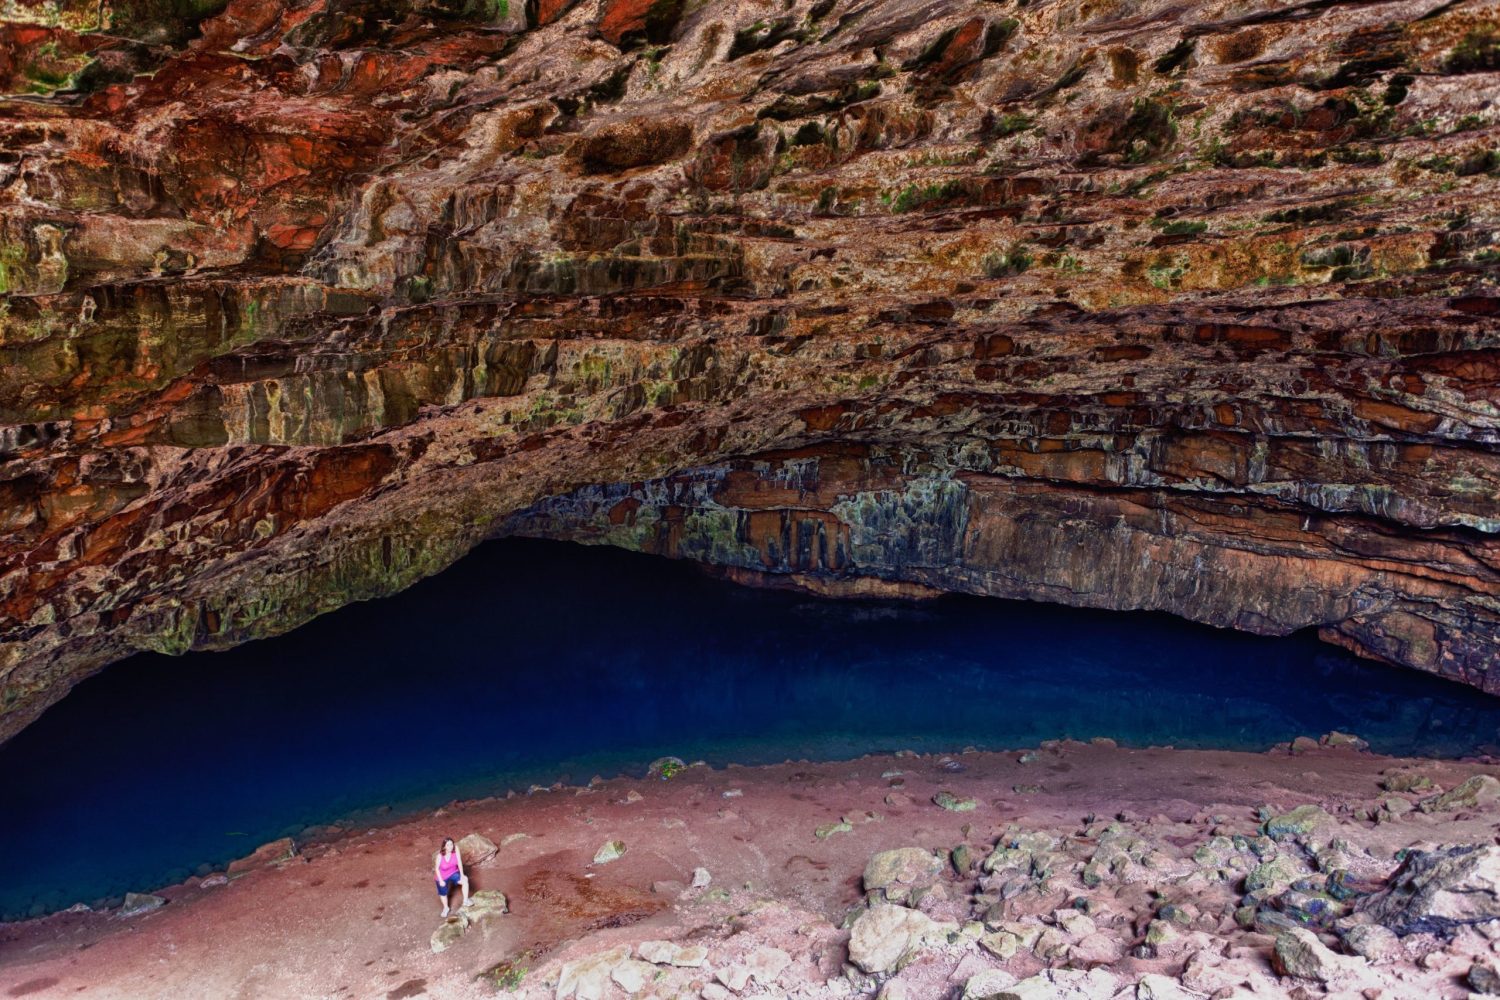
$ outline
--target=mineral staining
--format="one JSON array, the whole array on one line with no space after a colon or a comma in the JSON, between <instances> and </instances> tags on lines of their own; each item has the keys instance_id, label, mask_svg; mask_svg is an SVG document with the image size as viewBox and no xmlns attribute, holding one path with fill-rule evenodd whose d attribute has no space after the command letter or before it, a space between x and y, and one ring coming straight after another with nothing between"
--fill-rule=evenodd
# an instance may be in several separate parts
<instances>
[{"instance_id":1,"label":"mineral staining","mask_svg":"<svg viewBox=\"0 0 1500 1000\"><path fill-rule=\"evenodd\" d=\"M97 5L16 3L0 17L7 42L0 146L0 738L14 733L83 676L134 650L218 648L285 630L334 607L407 587L497 533L579 537L716 563L750 581L772 576L823 592L999 594L1105 607L1148 607L1256 632L1312 627L1359 653L1500 691L1500 459L1496 458L1497 174L1493 30L1461 5L1369 24L1359 8L1029 5L796 3L773 14L719 3L382 4L378 17L329 6L237 0L227 5L116 4L105 27Z\"/></svg>"}]
</instances>

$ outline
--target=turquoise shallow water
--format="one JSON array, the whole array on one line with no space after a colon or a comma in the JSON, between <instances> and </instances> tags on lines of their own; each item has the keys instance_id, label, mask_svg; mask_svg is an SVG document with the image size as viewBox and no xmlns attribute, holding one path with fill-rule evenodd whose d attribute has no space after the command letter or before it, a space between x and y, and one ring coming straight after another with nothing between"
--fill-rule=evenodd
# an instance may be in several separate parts
<instances>
[{"instance_id":1,"label":"turquoise shallow water","mask_svg":"<svg viewBox=\"0 0 1500 1000\"><path fill-rule=\"evenodd\" d=\"M1361 734L1381 753L1456 757L1500 744L1500 701L1430 677L1363 663L1306 635L1274 640L1212 629L1153 614L1097 612L959 596L919 604L827 601L713 581L689 566L606 549L514 540L487 544L449 571L391 599L343 609L282 637L219 653L133 657L92 678L0 750L0 916L8 919L167 884L223 864L268 840L389 805L395 813L555 780L636 771L666 752L716 763L850 758L870 751L1024 747L1052 738L1110 736L1125 744L1252 749L1337 728ZM65 871L36 861L69 858Z\"/></svg>"}]
</instances>

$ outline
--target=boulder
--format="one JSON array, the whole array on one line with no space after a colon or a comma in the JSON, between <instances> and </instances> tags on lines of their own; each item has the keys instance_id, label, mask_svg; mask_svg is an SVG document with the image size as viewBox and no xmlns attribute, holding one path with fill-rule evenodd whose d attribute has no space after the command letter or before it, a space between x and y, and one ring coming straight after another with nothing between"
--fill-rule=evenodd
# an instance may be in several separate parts
<instances>
[{"instance_id":1,"label":"boulder","mask_svg":"<svg viewBox=\"0 0 1500 1000\"><path fill-rule=\"evenodd\" d=\"M1337 826L1333 817L1320 807L1312 804L1306 804L1297 807L1286 813L1274 816L1264 823L1264 833L1274 839L1293 838L1301 841L1321 830Z\"/></svg>"},{"instance_id":2,"label":"boulder","mask_svg":"<svg viewBox=\"0 0 1500 1000\"><path fill-rule=\"evenodd\" d=\"M1346 960L1323 945L1314 932L1301 928L1291 928L1277 933L1272 958L1272 965L1278 974L1313 980L1326 983L1344 971Z\"/></svg>"},{"instance_id":3,"label":"boulder","mask_svg":"<svg viewBox=\"0 0 1500 1000\"><path fill-rule=\"evenodd\" d=\"M944 942L948 933L957 929L954 925L937 923L921 912L878 902L859 916L852 927L849 948L850 961L865 973L874 975L898 970L918 952L927 947Z\"/></svg>"},{"instance_id":4,"label":"boulder","mask_svg":"<svg viewBox=\"0 0 1500 1000\"><path fill-rule=\"evenodd\" d=\"M129 918L158 909L167 904L166 898L152 894L127 892L117 916Z\"/></svg>"},{"instance_id":5,"label":"boulder","mask_svg":"<svg viewBox=\"0 0 1500 1000\"><path fill-rule=\"evenodd\" d=\"M1445 934L1463 926L1500 918L1500 847L1493 845L1460 845L1410 852L1384 889L1362 901L1358 910L1399 935L1427 932Z\"/></svg>"},{"instance_id":6,"label":"boulder","mask_svg":"<svg viewBox=\"0 0 1500 1000\"><path fill-rule=\"evenodd\" d=\"M1475 963L1469 969L1466 976L1467 983L1472 990L1481 994L1492 995L1500 995L1500 975L1493 966L1482 963Z\"/></svg>"},{"instance_id":7,"label":"boulder","mask_svg":"<svg viewBox=\"0 0 1500 1000\"><path fill-rule=\"evenodd\" d=\"M933 885L941 875L945 866L943 859L927 850L914 847L906 847L881 852L870 858L862 875L865 891L880 893L888 901L904 905L911 900L912 894Z\"/></svg>"},{"instance_id":8,"label":"boulder","mask_svg":"<svg viewBox=\"0 0 1500 1000\"><path fill-rule=\"evenodd\" d=\"M469 919L476 922L508 913L508 901L503 892L487 889L473 892L470 897L470 905L465 911Z\"/></svg>"},{"instance_id":9,"label":"boulder","mask_svg":"<svg viewBox=\"0 0 1500 1000\"><path fill-rule=\"evenodd\" d=\"M498 851L497 845L478 833L470 833L462 838L457 844L457 848L465 864L471 866L478 866L492 859Z\"/></svg>"},{"instance_id":10,"label":"boulder","mask_svg":"<svg viewBox=\"0 0 1500 1000\"><path fill-rule=\"evenodd\" d=\"M560 971L555 993L556 1000L565 1000L570 997L580 1000L602 1000L612 992L611 979L614 969L629 958L629 947L623 946L565 963Z\"/></svg>"},{"instance_id":11,"label":"boulder","mask_svg":"<svg viewBox=\"0 0 1500 1000\"><path fill-rule=\"evenodd\" d=\"M1387 928L1378 924L1357 924L1343 932L1342 939L1346 947L1352 952L1374 963L1391 961L1402 956L1403 952L1402 946L1397 935Z\"/></svg>"},{"instance_id":12,"label":"boulder","mask_svg":"<svg viewBox=\"0 0 1500 1000\"><path fill-rule=\"evenodd\" d=\"M1418 806L1421 811L1427 813L1450 811L1461 809L1473 809L1500 801L1500 780L1483 774L1473 776L1447 792L1424 799Z\"/></svg>"}]
</instances>

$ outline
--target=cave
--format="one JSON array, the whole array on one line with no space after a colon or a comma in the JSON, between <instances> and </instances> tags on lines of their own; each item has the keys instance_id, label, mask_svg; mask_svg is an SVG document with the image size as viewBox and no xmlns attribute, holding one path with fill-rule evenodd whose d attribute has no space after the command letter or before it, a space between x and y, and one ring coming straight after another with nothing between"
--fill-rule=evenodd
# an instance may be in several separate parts
<instances>
[{"instance_id":1,"label":"cave","mask_svg":"<svg viewBox=\"0 0 1500 1000\"><path fill-rule=\"evenodd\" d=\"M1203 0L192 0L12 0L0 10L0 983L5 996L242 996L957 1000L1500 995L1500 700L1500 33L1480 6Z\"/></svg>"}]
</instances>

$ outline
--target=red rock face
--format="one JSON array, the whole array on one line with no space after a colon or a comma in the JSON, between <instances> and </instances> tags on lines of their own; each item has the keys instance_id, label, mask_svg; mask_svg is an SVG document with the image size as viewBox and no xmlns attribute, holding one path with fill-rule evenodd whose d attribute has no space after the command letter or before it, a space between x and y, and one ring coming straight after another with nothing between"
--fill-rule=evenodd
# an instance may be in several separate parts
<instances>
[{"instance_id":1,"label":"red rock face","mask_svg":"<svg viewBox=\"0 0 1500 1000\"><path fill-rule=\"evenodd\" d=\"M399 590L497 533L592 537L834 593L957 590L1111 607L1146 607L1271 634L1309 626L1357 652L1500 691L1500 296L1500 134L1494 26L1470 9L1042 3L980 12L965 4L802 2L773 14L729 5L235 1L200 21L171 18L140 0L99 32L100 7L15 7L1 27L0 118L0 739L16 731L82 676L137 649L216 648L289 628L338 605Z\"/></svg>"}]
</instances>

